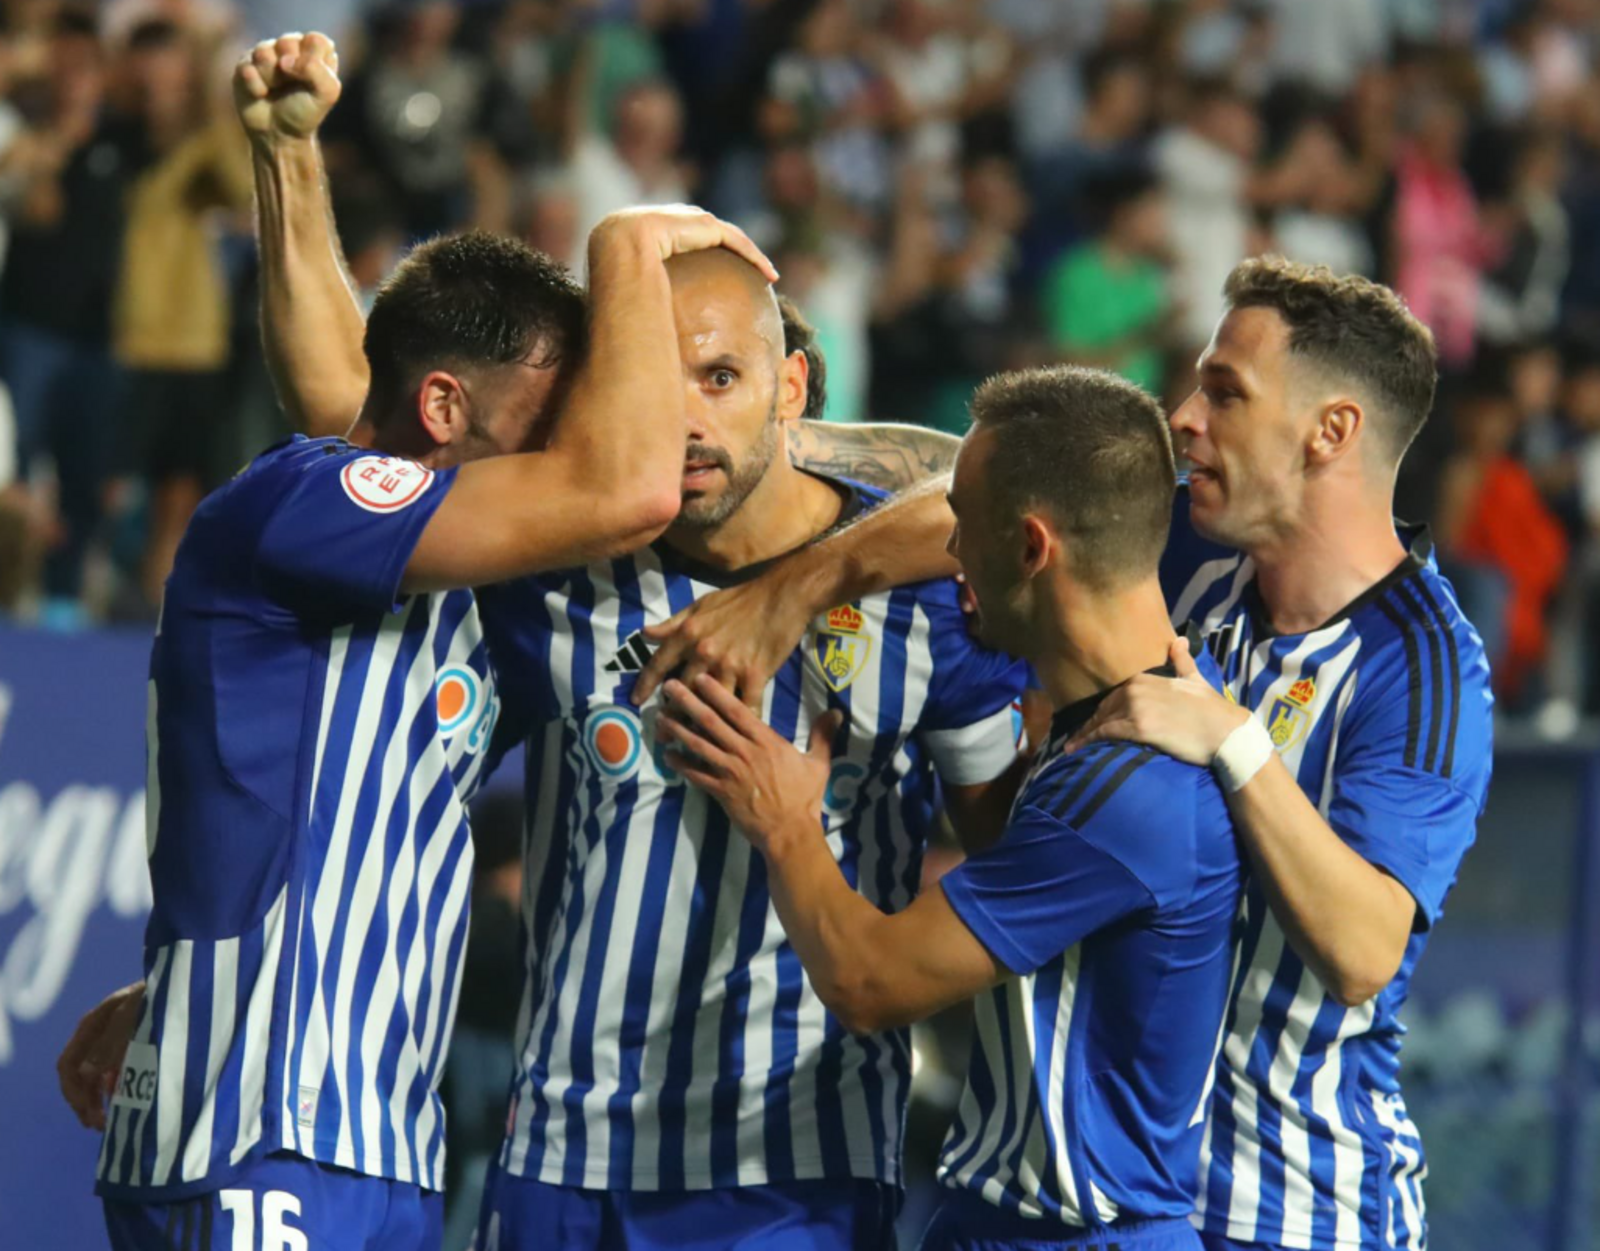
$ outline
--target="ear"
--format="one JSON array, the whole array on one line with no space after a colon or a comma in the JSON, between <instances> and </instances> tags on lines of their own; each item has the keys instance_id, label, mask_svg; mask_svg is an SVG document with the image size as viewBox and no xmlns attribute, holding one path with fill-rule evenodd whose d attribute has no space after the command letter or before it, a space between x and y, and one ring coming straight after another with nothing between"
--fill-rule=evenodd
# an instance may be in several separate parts
<instances>
[{"instance_id":1,"label":"ear","mask_svg":"<svg viewBox=\"0 0 1600 1251\"><path fill-rule=\"evenodd\" d=\"M778 376L778 398L777 411L778 419L783 422L792 422L800 419L805 410L809 377L809 362L804 352L797 351L788 355L781 364Z\"/></svg>"},{"instance_id":2,"label":"ear","mask_svg":"<svg viewBox=\"0 0 1600 1251\"><path fill-rule=\"evenodd\" d=\"M1338 399L1324 407L1307 449L1309 462L1315 466L1328 465L1345 455L1354 447L1365 429L1365 415L1360 405L1355 399Z\"/></svg>"},{"instance_id":3,"label":"ear","mask_svg":"<svg viewBox=\"0 0 1600 1251\"><path fill-rule=\"evenodd\" d=\"M425 376L419 386L417 397L419 422L429 438L437 445L444 446L457 442L466 436L469 427L466 391L457 376L441 371L432 371Z\"/></svg>"},{"instance_id":4,"label":"ear","mask_svg":"<svg viewBox=\"0 0 1600 1251\"><path fill-rule=\"evenodd\" d=\"M1053 530L1037 515L1026 514L1021 518L1020 531L1023 547L1021 555L1021 571L1024 577L1030 579L1042 573L1053 560L1058 546L1057 538Z\"/></svg>"}]
</instances>

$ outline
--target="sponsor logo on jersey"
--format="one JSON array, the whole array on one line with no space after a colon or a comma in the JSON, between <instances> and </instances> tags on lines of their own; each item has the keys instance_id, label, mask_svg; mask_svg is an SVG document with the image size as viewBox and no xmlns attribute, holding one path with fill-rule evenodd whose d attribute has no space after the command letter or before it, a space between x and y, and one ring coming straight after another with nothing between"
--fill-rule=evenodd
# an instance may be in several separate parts
<instances>
[{"instance_id":1,"label":"sponsor logo on jersey","mask_svg":"<svg viewBox=\"0 0 1600 1251\"><path fill-rule=\"evenodd\" d=\"M617 782L628 780L637 774L644 754L643 725L638 715L631 710L613 706L608 706L591 714L585 722L583 738L585 749L595 769L606 779Z\"/></svg>"},{"instance_id":2,"label":"sponsor logo on jersey","mask_svg":"<svg viewBox=\"0 0 1600 1251\"><path fill-rule=\"evenodd\" d=\"M813 652L825 681L836 693L849 687L866 666L871 654L872 639L864 633L865 618L853 605L842 605L827 613L823 626L817 630L813 642Z\"/></svg>"},{"instance_id":3,"label":"sponsor logo on jersey","mask_svg":"<svg viewBox=\"0 0 1600 1251\"><path fill-rule=\"evenodd\" d=\"M434 476L432 471L412 461L395 457L365 456L351 461L342 470L341 483L348 497L361 508L374 513L393 513L411 505L426 491Z\"/></svg>"},{"instance_id":4,"label":"sponsor logo on jersey","mask_svg":"<svg viewBox=\"0 0 1600 1251\"><path fill-rule=\"evenodd\" d=\"M492 733L500 711L500 704L491 685L475 672L463 666L450 666L440 673L435 684L435 696L441 736L447 740L467 731L466 747L475 752L483 748Z\"/></svg>"},{"instance_id":5,"label":"sponsor logo on jersey","mask_svg":"<svg viewBox=\"0 0 1600 1251\"><path fill-rule=\"evenodd\" d=\"M640 630L633 633L605 666L606 672L636 672L642 669L649 660L653 650L653 646Z\"/></svg>"},{"instance_id":6,"label":"sponsor logo on jersey","mask_svg":"<svg viewBox=\"0 0 1600 1251\"><path fill-rule=\"evenodd\" d=\"M112 1102L147 1112L153 1107L158 1081L158 1055L156 1047L147 1042L130 1041L127 1046L121 1070Z\"/></svg>"}]
</instances>

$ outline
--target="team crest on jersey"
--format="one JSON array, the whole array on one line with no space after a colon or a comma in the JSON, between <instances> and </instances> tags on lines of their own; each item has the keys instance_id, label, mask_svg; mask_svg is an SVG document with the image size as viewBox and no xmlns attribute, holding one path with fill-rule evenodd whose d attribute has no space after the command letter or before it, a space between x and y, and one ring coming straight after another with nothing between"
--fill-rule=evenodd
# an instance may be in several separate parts
<instances>
[{"instance_id":1,"label":"team crest on jersey","mask_svg":"<svg viewBox=\"0 0 1600 1251\"><path fill-rule=\"evenodd\" d=\"M1316 691L1314 679L1310 677L1303 677L1292 684L1286 693L1285 698L1291 703L1301 708L1308 708L1314 702Z\"/></svg>"},{"instance_id":2,"label":"team crest on jersey","mask_svg":"<svg viewBox=\"0 0 1600 1251\"><path fill-rule=\"evenodd\" d=\"M432 471L412 461L396 457L364 456L353 460L344 466L341 475L342 488L351 500L366 511L382 514L395 512L410 506L426 491L434 476Z\"/></svg>"},{"instance_id":3,"label":"team crest on jersey","mask_svg":"<svg viewBox=\"0 0 1600 1251\"><path fill-rule=\"evenodd\" d=\"M1306 708L1291 701L1291 697L1287 695L1275 700L1269 712L1267 726L1272 743L1280 754L1289 751L1303 738L1311 723L1311 717Z\"/></svg>"},{"instance_id":4,"label":"team crest on jersey","mask_svg":"<svg viewBox=\"0 0 1600 1251\"><path fill-rule=\"evenodd\" d=\"M824 625L817 630L813 642L814 654L826 682L836 692L846 690L866 666L871 655L872 639L864 633L865 617L856 607L846 604L831 610L826 616Z\"/></svg>"},{"instance_id":5,"label":"team crest on jersey","mask_svg":"<svg viewBox=\"0 0 1600 1251\"><path fill-rule=\"evenodd\" d=\"M593 766L602 776L611 781L622 782L636 776L645 753L643 725L638 715L631 710L613 706L608 706L589 715L584 725L583 740L586 752Z\"/></svg>"}]
</instances>

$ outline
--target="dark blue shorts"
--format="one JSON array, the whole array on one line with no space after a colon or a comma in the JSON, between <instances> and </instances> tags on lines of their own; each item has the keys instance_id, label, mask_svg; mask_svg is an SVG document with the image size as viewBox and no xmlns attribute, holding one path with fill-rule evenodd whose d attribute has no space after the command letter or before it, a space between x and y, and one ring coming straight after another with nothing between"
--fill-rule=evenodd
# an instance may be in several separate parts
<instances>
[{"instance_id":1,"label":"dark blue shorts","mask_svg":"<svg viewBox=\"0 0 1600 1251\"><path fill-rule=\"evenodd\" d=\"M1201 1241L1205 1251L1279 1251L1272 1244L1237 1241L1217 1233L1201 1232Z\"/></svg>"},{"instance_id":2,"label":"dark blue shorts","mask_svg":"<svg viewBox=\"0 0 1600 1251\"><path fill-rule=\"evenodd\" d=\"M1042 1219L1033 1219L990 1205L974 1193L952 1192L945 1194L920 1244L920 1251L1203 1251L1200 1237L1186 1218L1177 1218L1124 1222L1091 1230L1067 1226Z\"/></svg>"},{"instance_id":3,"label":"dark blue shorts","mask_svg":"<svg viewBox=\"0 0 1600 1251\"><path fill-rule=\"evenodd\" d=\"M866 1180L816 1181L672 1192L592 1190L557 1186L505 1174L496 1167L489 1175L475 1251L894 1251L894 1221L900 1206L900 1192L892 1186Z\"/></svg>"},{"instance_id":4,"label":"dark blue shorts","mask_svg":"<svg viewBox=\"0 0 1600 1251\"><path fill-rule=\"evenodd\" d=\"M104 1207L112 1251L438 1251L442 1238L443 1196L411 1184L363 1175L289 1155L271 1155L256 1162L226 1188L193 1198L166 1203L143 1203L106 1199Z\"/></svg>"}]
</instances>

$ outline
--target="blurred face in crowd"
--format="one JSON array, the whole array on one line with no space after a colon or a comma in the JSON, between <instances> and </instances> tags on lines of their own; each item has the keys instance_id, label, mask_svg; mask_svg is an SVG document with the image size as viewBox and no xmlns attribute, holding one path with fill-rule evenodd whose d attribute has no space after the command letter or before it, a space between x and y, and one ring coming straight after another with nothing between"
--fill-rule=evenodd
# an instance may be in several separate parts
<instances>
[{"instance_id":1,"label":"blurred face in crowd","mask_svg":"<svg viewBox=\"0 0 1600 1251\"><path fill-rule=\"evenodd\" d=\"M1165 197L1158 188L1153 188L1127 201L1116 210L1112 228L1119 243L1129 251L1141 256L1160 257L1166 249L1169 240Z\"/></svg>"},{"instance_id":2,"label":"blurred face in crowd","mask_svg":"<svg viewBox=\"0 0 1600 1251\"><path fill-rule=\"evenodd\" d=\"M1551 347L1536 347L1519 352L1510 362L1510 384L1520 413L1531 417L1550 413L1556 406L1562 382L1561 361L1558 353Z\"/></svg>"},{"instance_id":3,"label":"blurred face in crowd","mask_svg":"<svg viewBox=\"0 0 1600 1251\"><path fill-rule=\"evenodd\" d=\"M782 427L800 416L805 407L807 374L803 354L785 357L782 322L773 294L762 276L745 261L723 250L676 256L669 265L688 412L688 438L682 482L682 509L675 527L704 531L715 529L731 518L765 478L783 451Z\"/></svg>"},{"instance_id":4,"label":"blurred face in crowd","mask_svg":"<svg viewBox=\"0 0 1600 1251\"><path fill-rule=\"evenodd\" d=\"M1152 94L1146 71L1138 64L1130 61L1119 64L1108 72L1098 88L1092 106L1096 118L1113 134L1124 137L1132 137L1142 129L1148 118Z\"/></svg>"},{"instance_id":5,"label":"blurred face in crowd","mask_svg":"<svg viewBox=\"0 0 1600 1251\"><path fill-rule=\"evenodd\" d=\"M823 0L813 10L802 26L800 33L800 45L809 56L821 59L843 56L849 49L854 31L853 20L847 0Z\"/></svg>"},{"instance_id":6,"label":"blurred face in crowd","mask_svg":"<svg viewBox=\"0 0 1600 1251\"><path fill-rule=\"evenodd\" d=\"M1170 418L1178 456L1189 459L1191 514L1196 528L1209 539L1248 551L1292 532L1302 507L1308 444L1317 430L1322 393L1314 388L1305 366L1290 356L1287 325L1275 310L1255 306L1226 312L1198 364L1198 387Z\"/></svg>"},{"instance_id":7,"label":"blurred face in crowd","mask_svg":"<svg viewBox=\"0 0 1600 1251\"><path fill-rule=\"evenodd\" d=\"M615 146L625 162L636 167L647 167L670 159L678 152L682 135L682 110L676 93L669 86L652 84L636 88L624 94L616 105Z\"/></svg>"},{"instance_id":8,"label":"blurred face in crowd","mask_svg":"<svg viewBox=\"0 0 1600 1251\"><path fill-rule=\"evenodd\" d=\"M1600 432L1600 364L1588 364L1571 373L1564 390L1563 405L1567 416L1574 426L1586 432Z\"/></svg>"},{"instance_id":9,"label":"blurred face in crowd","mask_svg":"<svg viewBox=\"0 0 1600 1251\"><path fill-rule=\"evenodd\" d=\"M56 108L61 111L90 110L98 106L104 90L104 65L98 40L89 35L72 32L55 35L50 47L50 82Z\"/></svg>"}]
</instances>

